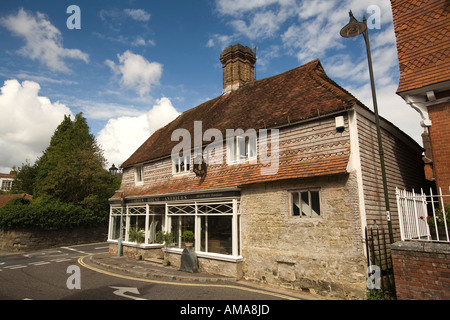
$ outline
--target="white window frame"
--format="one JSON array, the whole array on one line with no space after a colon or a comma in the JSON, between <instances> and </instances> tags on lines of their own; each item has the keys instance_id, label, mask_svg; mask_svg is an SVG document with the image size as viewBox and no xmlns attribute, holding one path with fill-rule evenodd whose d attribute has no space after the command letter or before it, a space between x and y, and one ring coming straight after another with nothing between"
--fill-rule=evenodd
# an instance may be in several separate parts
<instances>
[{"instance_id":1,"label":"white window frame","mask_svg":"<svg viewBox=\"0 0 450 320\"><path fill-rule=\"evenodd\" d=\"M191 170L191 158L190 154L188 155L183 156L185 157L179 157L174 160L176 161L172 161L172 171L173 175L177 175L189 173ZM181 163L184 163L184 167L183 170L180 169L181 165ZM178 166L178 170L177 168Z\"/></svg>"},{"instance_id":2,"label":"white window frame","mask_svg":"<svg viewBox=\"0 0 450 320\"><path fill-rule=\"evenodd\" d=\"M154 206L160 206L164 207L164 205L154 205L144 204L138 205L127 205L124 207L123 218L123 243L129 245L143 247L147 246L151 247L156 246L161 246L161 244L155 242L156 233L164 228L165 224L166 216L165 212L159 213L154 211ZM131 217L145 218L145 226L142 230L144 231L144 242L139 243L135 242L130 242L129 237ZM119 206L110 206L110 219L108 237L108 241L114 242L118 241L119 235L115 235L116 231L121 231L116 229L120 223L121 209ZM152 222L154 222L156 216L161 216L162 220L161 225L157 225L153 228Z\"/></svg>"},{"instance_id":3,"label":"white window frame","mask_svg":"<svg viewBox=\"0 0 450 320\"><path fill-rule=\"evenodd\" d=\"M135 169L135 185L139 186L144 184L144 172L142 164L141 166L136 166Z\"/></svg>"},{"instance_id":4,"label":"white window frame","mask_svg":"<svg viewBox=\"0 0 450 320\"><path fill-rule=\"evenodd\" d=\"M312 189L308 190L299 190L289 191L289 212L291 217L308 218L318 218L322 217L321 207L321 195L320 190L316 189ZM314 211L311 203L312 201L312 193L317 193L318 199L318 206L319 204L318 212ZM295 214L294 209L294 197L295 193L298 197L299 206L297 206L299 210L299 214ZM302 193L303 195L307 194L308 198L308 203L302 202Z\"/></svg>"},{"instance_id":5,"label":"white window frame","mask_svg":"<svg viewBox=\"0 0 450 320\"><path fill-rule=\"evenodd\" d=\"M239 164L247 162L247 161L253 164L256 163L257 157L257 137L244 135L242 136L237 136L232 139L231 143L227 141L227 160L228 164Z\"/></svg>"},{"instance_id":6,"label":"white window frame","mask_svg":"<svg viewBox=\"0 0 450 320\"><path fill-rule=\"evenodd\" d=\"M241 255L240 212L239 207L240 201L237 199L232 199L228 200L222 201L193 202L189 203L169 204L166 206L167 222L167 230L172 230L172 228L178 228L178 226L172 224L172 217L176 216L193 217L195 226L193 232L197 235L201 234L201 221L202 217L215 216L229 216L231 220L232 248L231 254L213 253L214 252L201 251L201 242L200 237L196 236L195 249L198 256L227 259L241 259ZM229 211L225 213L212 212L210 213L200 212L199 207L211 205L219 205L222 204L229 206ZM170 250L181 250L181 237L177 242L179 247L170 248ZM205 248L208 247L206 240L205 242ZM179 232L179 237L181 236L181 232Z\"/></svg>"}]
</instances>

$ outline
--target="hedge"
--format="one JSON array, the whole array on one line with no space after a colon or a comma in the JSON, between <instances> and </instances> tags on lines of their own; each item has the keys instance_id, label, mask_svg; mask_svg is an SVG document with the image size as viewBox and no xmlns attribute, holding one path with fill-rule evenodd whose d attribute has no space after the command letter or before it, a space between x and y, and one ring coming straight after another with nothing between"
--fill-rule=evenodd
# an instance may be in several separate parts
<instances>
[{"instance_id":1,"label":"hedge","mask_svg":"<svg viewBox=\"0 0 450 320\"><path fill-rule=\"evenodd\" d=\"M107 214L97 214L93 211L70 203L63 203L57 200L51 199L36 199L31 201L23 198L10 200L4 207L0 209L0 229L5 230L20 228L39 228L44 230L67 229L83 226L98 226L107 223Z\"/></svg>"}]
</instances>

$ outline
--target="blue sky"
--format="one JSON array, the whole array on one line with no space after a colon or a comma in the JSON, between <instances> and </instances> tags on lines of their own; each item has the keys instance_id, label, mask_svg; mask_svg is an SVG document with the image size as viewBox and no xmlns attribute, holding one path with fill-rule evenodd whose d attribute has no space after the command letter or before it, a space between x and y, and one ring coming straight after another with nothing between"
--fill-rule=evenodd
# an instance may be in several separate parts
<instances>
[{"instance_id":1,"label":"blue sky","mask_svg":"<svg viewBox=\"0 0 450 320\"><path fill-rule=\"evenodd\" d=\"M319 58L329 76L372 109L372 104L365 48L363 38L345 39L340 37L339 31L348 21L348 12L351 8L358 20L364 16L378 19L370 21L380 23L379 28L370 31L380 113L420 143L420 116L395 94L399 79L398 62L390 1L343 0L228 0L162 1L125 0L17 1L0 2L0 110L0 172L9 171L12 165L19 166L29 160L32 164L47 146L56 127L67 113L72 115L83 112L93 133L103 148L109 165L121 163L156 130L176 117L180 113L222 93L222 69L218 56L225 47L237 43L257 48L256 78L260 79L284 72ZM81 29L69 29L67 8L74 4L80 8ZM366 10L375 4L380 12Z\"/></svg>"}]
</instances>

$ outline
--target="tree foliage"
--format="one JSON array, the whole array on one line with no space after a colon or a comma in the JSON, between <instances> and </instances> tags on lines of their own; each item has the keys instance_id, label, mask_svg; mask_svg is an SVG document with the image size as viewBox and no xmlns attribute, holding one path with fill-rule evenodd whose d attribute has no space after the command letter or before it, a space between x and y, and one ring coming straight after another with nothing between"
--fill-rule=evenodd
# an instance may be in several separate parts
<instances>
[{"instance_id":1,"label":"tree foliage","mask_svg":"<svg viewBox=\"0 0 450 320\"><path fill-rule=\"evenodd\" d=\"M105 161L102 151L96 142L95 137L89 132L89 128L84 117L81 113L76 115L75 120L71 121L70 117L66 116L55 132L46 151L38 161L37 172L35 184L35 192L38 197L45 195L59 200L92 209L98 206L100 201L104 206L108 204L107 199L114 193L112 179L107 170L104 169Z\"/></svg>"},{"instance_id":2,"label":"tree foliage","mask_svg":"<svg viewBox=\"0 0 450 320\"><path fill-rule=\"evenodd\" d=\"M9 228L13 226L38 226L42 228L54 228L96 222L106 222L109 211L109 198L120 185L120 181L111 177L105 167L105 160L103 152L90 132L85 118L79 113L72 122L70 116L65 116L64 119L56 129L48 147L34 165L26 164L19 171L16 182L16 189L33 195L32 203L24 203L14 202L0 209L0 228Z\"/></svg>"}]
</instances>

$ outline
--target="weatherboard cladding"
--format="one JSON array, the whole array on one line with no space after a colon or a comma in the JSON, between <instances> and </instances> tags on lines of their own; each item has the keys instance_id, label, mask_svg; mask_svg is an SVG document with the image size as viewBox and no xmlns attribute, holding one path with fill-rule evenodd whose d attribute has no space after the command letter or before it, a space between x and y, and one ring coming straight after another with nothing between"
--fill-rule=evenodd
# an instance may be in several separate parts
<instances>
[{"instance_id":1,"label":"weatherboard cladding","mask_svg":"<svg viewBox=\"0 0 450 320\"><path fill-rule=\"evenodd\" d=\"M198 191L240 186L255 183L295 178L303 178L346 173L347 165L350 153L349 133L340 133L335 130L334 118L331 117L286 128L280 130L279 148L280 152L278 171L273 175L261 175L261 169L263 165L259 162L255 164L239 164L227 165L225 160L226 154L224 146L223 149L224 164L209 165L205 178L199 178L192 172L178 176L172 175L172 165L170 157L144 165L144 186L135 186L133 167L124 171L122 187L126 192L127 197L165 194L192 191Z\"/></svg>"},{"instance_id":2,"label":"weatherboard cladding","mask_svg":"<svg viewBox=\"0 0 450 320\"><path fill-rule=\"evenodd\" d=\"M278 75L249 83L238 90L211 100L185 112L172 122L157 131L126 161L120 166L123 168L168 156L178 141L172 142L171 137L173 131L182 128L187 129L194 138L194 121L202 121L203 132L211 128L219 129L225 134L226 129L241 129L246 130L250 128L257 130L264 128L268 129L332 113L352 107L356 99L326 76L319 60L315 60L307 64Z\"/></svg>"},{"instance_id":3,"label":"weatherboard cladding","mask_svg":"<svg viewBox=\"0 0 450 320\"><path fill-rule=\"evenodd\" d=\"M315 60L305 65L276 76L249 83L238 90L211 100L185 112L172 122L157 131L127 160L121 166L124 170L122 185L127 197L216 189L277 180L340 174L346 173L350 152L350 145L348 131L338 132L335 126L335 115L340 114L344 115L347 126L347 111L353 107L357 100L327 77L319 61ZM172 131L181 128L187 129L193 138L194 121L202 121L203 132L210 128L220 129L225 136L226 129L269 129L278 127L280 131L279 152L279 167L275 175L262 175L260 170L263 166L259 160L257 164L249 164L226 165L226 151L223 145L223 165L209 165L206 176L202 178L196 177L193 172L186 174L172 175L171 150L179 141L171 142ZM134 179L134 165L144 164L144 186L136 186ZM271 155L269 135L269 149L267 154Z\"/></svg>"}]
</instances>

